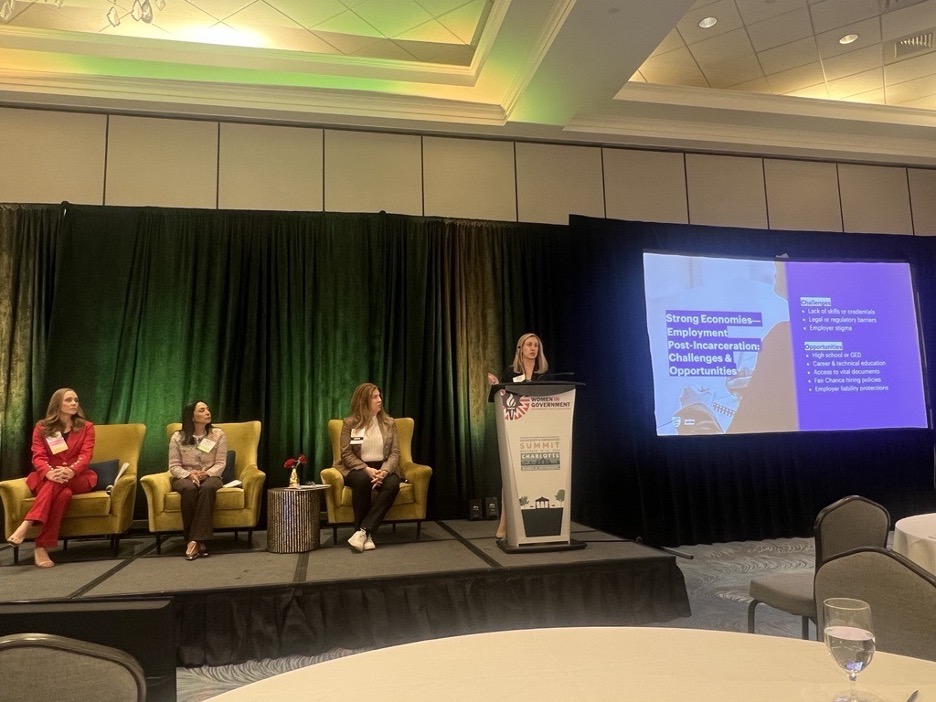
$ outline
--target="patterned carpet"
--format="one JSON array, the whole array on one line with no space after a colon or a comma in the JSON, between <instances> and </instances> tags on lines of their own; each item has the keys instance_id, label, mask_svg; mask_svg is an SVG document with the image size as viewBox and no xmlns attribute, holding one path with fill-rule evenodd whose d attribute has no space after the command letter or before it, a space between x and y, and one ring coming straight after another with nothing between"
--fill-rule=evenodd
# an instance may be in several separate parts
<instances>
[{"instance_id":1,"label":"patterned carpet","mask_svg":"<svg viewBox=\"0 0 936 702\"><path fill-rule=\"evenodd\" d=\"M794 538L679 547L678 551L693 558L676 558L684 576L692 610L692 616L668 622L664 626L731 631L747 631L748 585L753 576L779 572L812 571L814 552L812 539ZM177 674L177 693L179 702L201 702L224 692L261 679L309 665L359 652L340 648L319 656L297 656L273 660L251 661L243 664L192 669L179 668ZM760 604L757 610L756 633L799 638L800 619Z\"/></svg>"}]
</instances>

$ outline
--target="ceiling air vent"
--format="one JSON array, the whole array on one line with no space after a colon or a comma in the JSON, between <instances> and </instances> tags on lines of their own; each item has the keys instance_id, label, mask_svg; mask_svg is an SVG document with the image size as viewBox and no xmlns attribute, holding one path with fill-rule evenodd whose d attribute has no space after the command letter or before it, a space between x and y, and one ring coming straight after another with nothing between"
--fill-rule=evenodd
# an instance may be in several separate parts
<instances>
[{"instance_id":1,"label":"ceiling air vent","mask_svg":"<svg viewBox=\"0 0 936 702\"><path fill-rule=\"evenodd\" d=\"M936 29L929 29L886 42L884 47L885 63L890 64L908 58L932 52L936 47Z\"/></svg>"}]
</instances>

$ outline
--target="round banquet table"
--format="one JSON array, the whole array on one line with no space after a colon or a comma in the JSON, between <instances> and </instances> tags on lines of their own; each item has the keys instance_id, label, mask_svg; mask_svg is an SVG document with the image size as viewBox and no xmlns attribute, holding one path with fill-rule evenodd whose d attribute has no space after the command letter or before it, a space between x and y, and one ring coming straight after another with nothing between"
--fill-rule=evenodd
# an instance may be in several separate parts
<instances>
[{"instance_id":1,"label":"round banquet table","mask_svg":"<svg viewBox=\"0 0 936 702\"><path fill-rule=\"evenodd\" d=\"M894 542L893 547L896 552L908 558L922 568L936 575L936 514L919 514L915 516L898 519L894 527Z\"/></svg>"},{"instance_id":2,"label":"round banquet table","mask_svg":"<svg viewBox=\"0 0 936 702\"><path fill-rule=\"evenodd\" d=\"M846 673L836 665L822 643L797 639L728 632L669 628L593 627L522 630L479 634L417 642L348 656L278 675L217 696L213 702L265 702L276 699L357 700L405 700L409 702L476 702L480 700L564 700L586 700L702 702L829 701L848 688ZM870 666L858 678L859 691L871 692L879 702L906 702L913 691L919 689L918 702L936 702L936 662L877 652Z\"/></svg>"},{"instance_id":3,"label":"round banquet table","mask_svg":"<svg viewBox=\"0 0 936 702\"><path fill-rule=\"evenodd\" d=\"M901 519L896 522L893 543L893 550L907 557L931 573L936 574L936 513L912 516Z\"/></svg>"}]
</instances>

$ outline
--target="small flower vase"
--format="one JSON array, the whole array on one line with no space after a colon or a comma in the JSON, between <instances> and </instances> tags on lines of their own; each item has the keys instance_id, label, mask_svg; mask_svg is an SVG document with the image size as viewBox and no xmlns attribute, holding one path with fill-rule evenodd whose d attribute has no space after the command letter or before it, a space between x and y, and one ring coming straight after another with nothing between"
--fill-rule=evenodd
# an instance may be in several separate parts
<instances>
[{"instance_id":1,"label":"small flower vase","mask_svg":"<svg viewBox=\"0 0 936 702\"><path fill-rule=\"evenodd\" d=\"M297 472L294 467L291 471L289 479L289 487L294 488L299 486L299 480Z\"/></svg>"}]
</instances>

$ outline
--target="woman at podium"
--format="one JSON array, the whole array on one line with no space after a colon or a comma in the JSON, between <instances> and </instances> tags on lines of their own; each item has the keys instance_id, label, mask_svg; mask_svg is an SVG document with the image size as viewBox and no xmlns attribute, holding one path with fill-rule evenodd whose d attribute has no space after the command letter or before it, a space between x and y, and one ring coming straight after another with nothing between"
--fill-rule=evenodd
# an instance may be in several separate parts
<instances>
[{"instance_id":1,"label":"woman at podium","mask_svg":"<svg viewBox=\"0 0 936 702\"><path fill-rule=\"evenodd\" d=\"M515 351L515 355L512 365L506 367L499 378L488 372L488 379L491 384L515 382L525 382L539 379L548 369L548 362L545 355L541 339L534 333L525 333L518 339Z\"/></svg>"},{"instance_id":2,"label":"woman at podium","mask_svg":"<svg viewBox=\"0 0 936 702\"><path fill-rule=\"evenodd\" d=\"M491 373L487 376L490 384L518 382L528 382L537 380L548 371L548 364L541 339L534 333L525 333L517 341L513 363L502 371L500 378ZM495 539L505 539L507 532L507 519L502 490L501 501L500 520L495 535Z\"/></svg>"}]
</instances>

